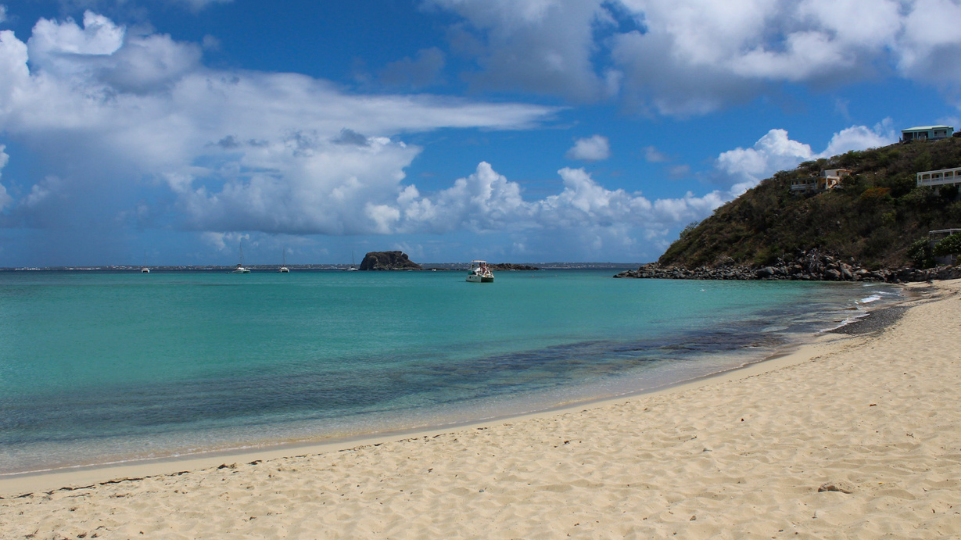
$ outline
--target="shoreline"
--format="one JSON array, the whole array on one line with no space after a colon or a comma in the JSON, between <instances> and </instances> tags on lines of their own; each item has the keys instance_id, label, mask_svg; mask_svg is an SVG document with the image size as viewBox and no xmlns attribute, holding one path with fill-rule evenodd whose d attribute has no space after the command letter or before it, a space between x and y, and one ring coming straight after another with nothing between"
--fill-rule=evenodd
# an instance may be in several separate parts
<instances>
[{"instance_id":1,"label":"shoreline","mask_svg":"<svg viewBox=\"0 0 961 540\"><path fill-rule=\"evenodd\" d=\"M662 391L464 427L360 441L338 446L286 449L278 455L261 452L163 464L167 471L140 467L84 471L88 478L57 476L33 477L27 490L2 481L0 528L7 537L156 538L232 538L240 536L335 538L360 537L423 538L612 537L937 538L961 536L961 402L954 397L961 382L961 361L955 345L961 341L961 281L937 283L932 294L905 300L906 312L884 330L854 335L825 334L785 356Z\"/></svg>"},{"instance_id":2,"label":"shoreline","mask_svg":"<svg viewBox=\"0 0 961 540\"><path fill-rule=\"evenodd\" d=\"M204 452L182 456L137 460L112 464L89 465L43 471L16 473L0 476L0 500L21 497L38 492L69 491L154 477L177 476L186 472L215 468L231 462L265 461L346 451L398 441L432 437L470 429L485 429L496 425L550 417L586 408L597 408L639 398L659 396L692 390L716 383L735 381L805 362L828 351L824 349L839 344L846 338L826 336L804 344L794 344L784 347L790 352L778 352L765 359L690 380L671 384L659 389L557 405L545 410L454 424L435 428L417 428L405 429L369 436L350 437L329 442L300 442L284 443L258 448Z\"/></svg>"},{"instance_id":3,"label":"shoreline","mask_svg":"<svg viewBox=\"0 0 961 540\"><path fill-rule=\"evenodd\" d=\"M864 333L881 331L898 320L908 304L925 300L916 293L913 298L906 296L894 303L867 310L864 316L845 323L838 327L821 331L800 341L793 341L776 347L772 353L762 358L716 372L666 384L655 389L630 391L615 395L561 403L533 411L505 414L475 420L457 421L435 426L420 426L345 437L334 437L330 440L286 441L219 450L205 450L187 454L126 460L117 462L70 466L45 470L0 474L0 499L23 495L29 491L68 490L113 483L122 478L144 478L180 474L185 470L205 469L221 465L228 461L273 460L308 454L337 452L404 439L435 436L465 429L487 427L508 422L547 417L586 407L601 407L626 400L686 391L717 382L730 382L803 362L824 353L823 349ZM876 316L881 312L897 313L897 316Z\"/></svg>"},{"instance_id":4,"label":"shoreline","mask_svg":"<svg viewBox=\"0 0 961 540\"><path fill-rule=\"evenodd\" d=\"M878 305L866 304L859 308L864 314L841 322L839 326L823 329L811 334L795 332L783 335L787 340L777 345L765 346L769 350L762 354L750 352L754 345L741 345L736 353L717 351L699 354L698 358L728 358L712 368L696 369L657 381L657 375L643 386L595 383L577 388L571 393L559 394L551 391L542 395L533 394L506 407L496 408L486 416L464 416L463 404L453 413L405 426L384 427L363 433L342 433L283 439L250 440L237 445L165 452L160 455L134 455L111 461L72 464L35 470L0 473L0 498L11 495L10 485L20 485L21 480L28 485L31 479L45 479L39 484L45 489L55 489L61 480L74 483L98 483L103 471L118 471L118 475L141 477L180 471L181 464L191 468L216 466L226 459L254 459L261 455L273 459L302 453L320 453L350 449L357 445L382 444L399 438L442 433L479 426L488 426L509 421L555 414L582 407L592 407L620 400L676 391L787 356L792 356L808 345L829 339L828 334L847 334L845 328L858 326L878 311L892 309L912 300L905 294L907 289L902 286L899 300ZM895 322L889 319L885 325Z\"/></svg>"}]
</instances>

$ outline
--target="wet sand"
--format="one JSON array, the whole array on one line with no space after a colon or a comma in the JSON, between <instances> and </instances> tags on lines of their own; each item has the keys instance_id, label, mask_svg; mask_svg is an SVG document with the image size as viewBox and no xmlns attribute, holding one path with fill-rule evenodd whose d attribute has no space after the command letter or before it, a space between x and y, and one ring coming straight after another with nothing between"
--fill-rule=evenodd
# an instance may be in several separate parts
<instances>
[{"instance_id":1,"label":"wet sand","mask_svg":"<svg viewBox=\"0 0 961 540\"><path fill-rule=\"evenodd\" d=\"M910 301L903 310L882 310L863 320L860 331L824 335L791 355L660 392L483 425L335 446L299 448L0 480L0 538L284 538L555 538L559 537L804 538L940 538L961 536L961 351L961 281L928 284L927 296Z\"/></svg>"}]
</instances>

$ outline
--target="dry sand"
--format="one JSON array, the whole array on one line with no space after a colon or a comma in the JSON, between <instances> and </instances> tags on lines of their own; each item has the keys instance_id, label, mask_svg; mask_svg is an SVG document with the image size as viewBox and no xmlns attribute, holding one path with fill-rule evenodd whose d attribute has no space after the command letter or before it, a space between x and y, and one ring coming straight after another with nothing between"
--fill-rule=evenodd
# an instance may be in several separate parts
<instances>
[{"instance_id":1,"label":"dry sand","mask_svg":"<svg viewBox=\"0 0 961 540\"><path fill-rule=\"evenodd\" d=\"M179 463L164 466L191 471L109 482L118 469L87 471L84 476L47 476L0 481L0 537L11 538L616 538L934 538L961 537L961 295L961 281L929 286L931 301L917 301L900 320L878 334L825 337L792 356L659 394L637 396L545 415L295 457L231 458L223 468ZM76 488L38 491L51 484ZM157 464L133 470L158 473ZM90 487L75 487L94 478Z\"/></svg>"}]
</instances>

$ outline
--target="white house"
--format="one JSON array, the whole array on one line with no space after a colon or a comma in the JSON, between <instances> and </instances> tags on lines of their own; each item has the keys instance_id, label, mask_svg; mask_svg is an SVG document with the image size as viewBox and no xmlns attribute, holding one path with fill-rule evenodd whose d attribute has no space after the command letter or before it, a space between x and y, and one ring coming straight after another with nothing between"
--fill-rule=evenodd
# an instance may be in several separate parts
<instances>
[{"instance_id":1,"label":"white house","mask_svg":"<svg viewBox=\"0 0 961 540\"><path fill-rule=\"evenodd\" d=\"M961 185L961 167L946 169L931 171L919 172L917 175L917 186Z\"/></svg>"}]
</instances>

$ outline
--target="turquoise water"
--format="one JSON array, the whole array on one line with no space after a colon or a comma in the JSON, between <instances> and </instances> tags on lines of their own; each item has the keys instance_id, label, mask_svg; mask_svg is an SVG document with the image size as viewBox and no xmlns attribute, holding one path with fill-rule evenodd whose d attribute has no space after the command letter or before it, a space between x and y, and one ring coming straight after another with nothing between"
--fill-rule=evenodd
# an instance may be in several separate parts
<instances>
[{"instance_id":1,"label":"turquoise water","mask_svg":"<svg viewBox=\"0 0 961 540\"><path fill-rule=\"evenodd\" d=\"M498 272L495 284L466 284L463 272L296 272L284 274L0 272L0 474L306 440L315 440L462 422L548 408L559 404L651 389L758 360L793 338L839 324L867 301L897 298L896 288L855 284L611 280L612 271Z\"/></svg>"}]
</instances>

